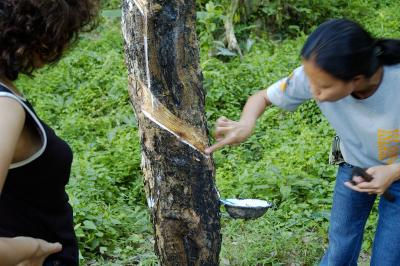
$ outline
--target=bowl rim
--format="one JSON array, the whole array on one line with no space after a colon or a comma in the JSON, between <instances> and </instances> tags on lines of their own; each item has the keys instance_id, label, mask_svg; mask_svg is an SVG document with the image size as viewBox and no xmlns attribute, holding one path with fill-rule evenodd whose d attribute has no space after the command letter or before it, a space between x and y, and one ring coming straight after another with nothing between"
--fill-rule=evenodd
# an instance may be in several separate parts
<instances>
[{"instance_id":1,"label":"bowl rim","mask_svg":"<svg viewBox=\"0 0 400 266\"><path fill-rule=\"evenodd\" d=\"M226 206L234 208L249 209L267 209L272 207L273 205L272 203L266 200L256 199L249 198L241 199L228 198L226 199L220 199L221 202ZM238 205L232 202L229 202L233 200L238 201L251 200L255 200L261 202L266 203L266 206L252 206Z\"/></svg>"}]
</instances>

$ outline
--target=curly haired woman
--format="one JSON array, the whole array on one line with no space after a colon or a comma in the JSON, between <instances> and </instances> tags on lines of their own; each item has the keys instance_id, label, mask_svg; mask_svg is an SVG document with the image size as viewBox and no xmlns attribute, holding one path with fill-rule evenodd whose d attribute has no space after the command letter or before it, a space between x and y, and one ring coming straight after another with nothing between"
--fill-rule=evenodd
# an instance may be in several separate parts
<instances>
[{"instance_id":1,"label":"curly haired woman","mask_svg":"<svg viewBox=\"0 0 400 266\"><path fill-rule=\"evenodd\" d=\"M73 226L73 213L65 190L70 174L72 159L72 152L68 144L56 135L54 131L39 118L30 103L13 83L21 73L29 75L35 70L45 65L57 62L66 50L76 42L79 32L92 27L98 12L98 0L0 0L0 177L0 265L15 265L22 262L31 265L79 265L78 247ZM49 244L56 241L61 244Z\"/></svg>"}]
</instances>

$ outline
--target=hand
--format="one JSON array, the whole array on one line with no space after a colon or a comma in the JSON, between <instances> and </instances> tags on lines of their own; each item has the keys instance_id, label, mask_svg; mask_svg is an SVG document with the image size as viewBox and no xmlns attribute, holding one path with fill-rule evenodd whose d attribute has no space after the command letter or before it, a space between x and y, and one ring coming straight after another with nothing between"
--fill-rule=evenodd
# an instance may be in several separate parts
<instances>
[{"instance_id":1,"label":"hand","mask_svg":"<svg viewBox=\"0 0 400 266\"><path fill-rule=\"evenodd\" d=\"M390 165L381 165L372 167L366 170L367 173L374 177L373 181L367 182L360 176L354 176L353 180L356 184L355 186L349 182L345 182L345 185L351 189L360 192L366 192L370 194L376 194L380 195L384 193L388 189L391 184L399 178L399 172L400 168L399 164L394 164Z\"/></svg>"},{"instance_id":2,"label":"hand","mask_svg":"<svg viewBox=\"0 0 400 266\"><path fill-rule=\"evenodd\" d=\"M207 148L205 151L206 154L210 154L216 150L225 146L228 145L238 144L246 140L250 136L255 125L254 123L248 123L241 121L235 121L228 119L225 117L220 117L216 122L215 139L216 137L217 143Z\"/></svg>"},{"instance_id":3,"label":"hand","mask_svg":"<svg viewBox=\"0 0 400 266\"><path fill-rule=\"evenodd\" d=\"M50 243L40 239L36 239L28 237L19 237L21 238L25 241L29 242L29 244L34 245L36 248L34 252L30 258L18 264L17 266L42 266L46 258L50 255L61 251L63 249L62 248L61 244L57 243Z\"/></svg>"}]
</instances>

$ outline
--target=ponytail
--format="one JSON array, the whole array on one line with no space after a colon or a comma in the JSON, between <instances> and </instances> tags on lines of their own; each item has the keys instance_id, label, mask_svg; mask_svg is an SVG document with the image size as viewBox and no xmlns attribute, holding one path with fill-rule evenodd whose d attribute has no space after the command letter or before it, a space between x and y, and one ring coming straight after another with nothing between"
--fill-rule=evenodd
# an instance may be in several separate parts
<instances>
[{"instance_id":1,"label":"ponytail","mask_svg":"<svg viewBox=\"0 0 400 266\"><path fill-rule=\"evenodd\" d=\"M377 55L382 65L392 65L400 63L400 39L377 39L376 42L376 47Z\"/></svg>"}]
</instances>

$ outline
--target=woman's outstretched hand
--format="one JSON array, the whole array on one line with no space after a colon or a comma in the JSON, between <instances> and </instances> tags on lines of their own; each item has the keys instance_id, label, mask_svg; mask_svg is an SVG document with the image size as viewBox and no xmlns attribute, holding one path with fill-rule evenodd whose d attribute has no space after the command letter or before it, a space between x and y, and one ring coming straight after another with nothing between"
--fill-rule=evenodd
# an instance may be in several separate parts
<instances>
[{"instance_id":1,"label":"woman's outstretched hand","mask_svg":"<svg viewBox=\"0 0 400 266\"><path fill-rule=\"evenodd\" d=\"M368 174L374 177L373 181L367 182L360 176L353 176L354 185L349 182L344 183L346 186L356 191L361 192L366 192L370 194L376 194L380 195L384 193L389 187L393 182L399 179L400 168L400 164L392 164L390 165L380 165L372 167L366 170Z\"/></svg>"},{"instance_id":2,"label":"woman's outstretched hand","mask_svg":"<svg viewBox=\"0 0 400 266\"><path fill-rule=\"evenodd\" d=\"M225 117L220 117L216 122L215 134L215 138L217 142L213 145L205 149L205 154L210 154L216 150L221 148L227 145L232 145L239 144L243 142L250 136L255 125L255 123L240 121L234 121L229 119Z\"/></svg>"}]
</instances>

